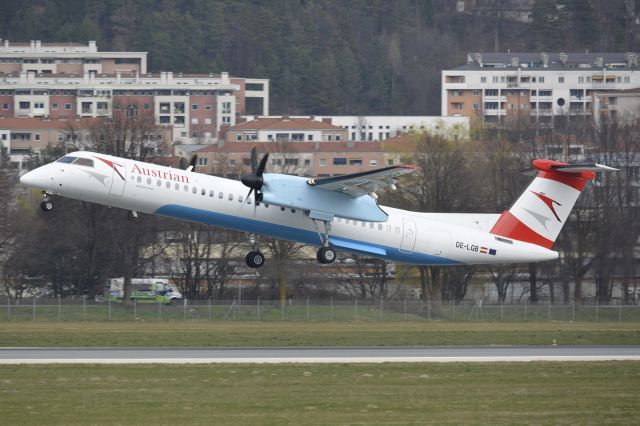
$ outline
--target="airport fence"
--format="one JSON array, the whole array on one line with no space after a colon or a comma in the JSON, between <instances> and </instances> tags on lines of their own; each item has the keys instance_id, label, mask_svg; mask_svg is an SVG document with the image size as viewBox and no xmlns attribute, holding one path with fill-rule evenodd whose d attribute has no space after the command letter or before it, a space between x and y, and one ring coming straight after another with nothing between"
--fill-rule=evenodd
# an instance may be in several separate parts
<instances>
[{"instance_id":1,"label":"airport fence","mask_svg":"<svg viewBox=\"0 0 640 426\"><path fill-rule=\"evenodd\" d=\"M399 300L337 300L289 299L283 306L276 300L183 300L171 305L133 301L130 305L109 301L97 301L85 299L56 299L34 298L17 301L0 300L0 321L83 321L164 320L257 321L464 321L640 321L640 306L619 304L553 304L549 302L531 304L526 301L519 304L488 304L480 302L466 301L451 303L434 304L413 299Z\"/></svg>"}]
</instances>

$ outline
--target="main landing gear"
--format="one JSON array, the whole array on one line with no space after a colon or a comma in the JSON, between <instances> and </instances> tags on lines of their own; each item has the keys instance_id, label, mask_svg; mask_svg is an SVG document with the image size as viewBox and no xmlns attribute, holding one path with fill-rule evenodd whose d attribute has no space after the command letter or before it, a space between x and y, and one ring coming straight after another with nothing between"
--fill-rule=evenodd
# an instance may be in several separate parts
<instances>
[{"instance_id":1,"label":"main landing gear","mask_svg":"<svg viewBox=\"0 0 640 426\"><path fill-rule=\"evenodd\" d=\"M333 263L336 259L336 253L334 249L330 246L329 236L331 228L331 222L324 220L320 221L323 223L324 230L323 234L319 231L317 221L316 219L312 219L317 232L320 238L322 243L322 247L317 251L317 259L319 263L324 264L328 264Z\"/></svg>"},{"instance_id":2,"label":"main landing gear","mask_svg":"<svg viewBox=\"0 0 640 426\"><path fill-rule=\"evenodd\" d=\"M40 204L40 207L42 211L48 212L52 210L53 210L54 205L49 196L44 190L42 194L43 198Z\"/></svg>"},{"instance_id":3,"label":"main landing gear","mask_svg":"<svg viewBox=\"0 0 640 426\"><path fill-rule=\"evenodd\" d=\"M263 254L259 250L257 244L257 238L255 234L250 234L250 241L252 246L252 250L246 255L245 260L246 265L251 268L259 268L263 266L265 262L265 258Z\"/></svg>"}]
</instances>

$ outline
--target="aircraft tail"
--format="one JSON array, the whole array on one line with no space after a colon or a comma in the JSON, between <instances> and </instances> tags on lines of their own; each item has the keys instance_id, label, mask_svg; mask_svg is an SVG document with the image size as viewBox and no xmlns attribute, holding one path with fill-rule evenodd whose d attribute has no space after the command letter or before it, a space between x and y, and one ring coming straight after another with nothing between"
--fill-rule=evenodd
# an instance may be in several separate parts
<instances>
[{"instance_id":1,"label":"aircraft tail","mask_svg":"<svg viewBox=\"0 0 640 426\"><path fill-rule=\"evenodd\" d=\"M539 245L551 249L557 237L587 181L595 179L595 172L618 170L610 167L598 164L571 164L550 160L535 160L531 163L537 171L537 176L508 211L504 212L494 225L490 232L496 235Z\"/></svg>"}]
</instances>

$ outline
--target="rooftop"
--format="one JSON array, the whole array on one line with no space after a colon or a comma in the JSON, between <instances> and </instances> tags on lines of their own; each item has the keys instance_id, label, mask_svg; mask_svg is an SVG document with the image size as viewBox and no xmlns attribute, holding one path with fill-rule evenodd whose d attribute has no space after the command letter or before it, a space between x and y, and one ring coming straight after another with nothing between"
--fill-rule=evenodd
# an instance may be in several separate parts
<instances>
[{"instance_id":1,"label":"rooftop","mask_svg":"<svg viewBox=\"0 0 640 426\"><path fill-rule=\"evenodd\" d=\"M245 122L239 124L229 129L230 131L237 130L262 130L275 129L282 130L286 129L323 130L344 130L342 127L331 124L327 122L309 119L307 118L292 118L284 116L285 117L265 118L258 118Z\"/></svg>"},{"instance_id":2,"label":"rooftop","mask_svg":"<svg viewBox=\"0 0 640 426\"><path fill-rule=\"evenodd\" d=\"M253 147L257 147L258 152L273 152L286 151L286 153L302 153L319 152L334 153L347 152L351 153L358 152L381 152L381 142L375 141L370 142L287 142L285 145L281 145L276 142L227 142L222 145L216 144L198 150L197 153L225 153L229 154L236 153L245 153L249 155Z\"/></svg>"},{"instance_id":3,"label":"rooftop","mask_svg":"<svg viewBox=\"0 0 640 426\"><path fill-rule=\"evenodd\" d=\"M476 52L467 54L467 63L453 70L475 70L488 68L493 69L533 69L537 71L552 70L582 70L607 68L626 69L638 69L638 54L634 52L623 53L619 52L580 52L566 53L558 52L554 53L534 52Z\"/></svg>"}]
</instances>

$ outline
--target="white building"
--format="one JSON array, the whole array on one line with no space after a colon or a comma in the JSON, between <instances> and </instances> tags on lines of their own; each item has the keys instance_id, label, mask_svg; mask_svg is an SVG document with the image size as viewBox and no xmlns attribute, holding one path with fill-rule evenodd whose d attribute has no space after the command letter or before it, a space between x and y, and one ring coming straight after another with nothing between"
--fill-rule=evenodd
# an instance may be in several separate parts
<instances>
[{"instance_id":1,"label":"white building","mask_svg":"<svg viewBox=\"0 0 640 426\"><path fill-rule=\"evenodd\" d=\"M469 118L461 116L440 117L436 116L291 116L291 118L308 118L318 121L324 121L336 126L344 128L348 131L348 139L352 141L381 141L406 133L429 131L453 132L467 138L469 130ZM246 116L245 120L249 121L259 118L277 118L285 116L272 116L268 117Z\"/></svg>"},{"instance_id":2,"label":"white building","mask_svg":"<svg viewBox=\"0 0 640 426\"><path fill-rule=\"evenodd\" d=\"M637 53L480 53L468 54L467 63L454 69L442 71L442 89L441 110L443 116L481 117L484 123L501 123L504 118L525 115L533 117L539 122L552 125L555 116L591 116L593 112L593 92L625 90L640 87L640 72Z\"/></svg>"}]
</instances>

